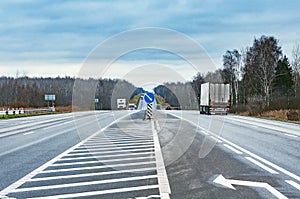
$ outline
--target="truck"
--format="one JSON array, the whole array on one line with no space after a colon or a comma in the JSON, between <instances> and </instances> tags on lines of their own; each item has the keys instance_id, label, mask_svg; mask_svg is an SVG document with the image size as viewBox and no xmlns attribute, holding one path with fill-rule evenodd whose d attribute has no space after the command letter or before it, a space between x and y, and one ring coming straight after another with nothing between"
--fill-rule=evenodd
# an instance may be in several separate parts
<instances>
[{"instance_id":1,"label":"truck","mask_svg":"<svg viewBox=\"0 0 300 199\"><path fill-rule=\"evenodd\" d=\"M129 103L128 105L128 109L131 110L135 110L136 109L136 105L133 103Z\"/></svg>"},{"instance_id":2,"label":"truck","mask_svg":"<svg viewBox=\"0 0 300 199\"><path fill-rule=\"evenodd\" d=\"M200 114L209 114L207 115L214 114L226 114L226 116L229 110L230 106L230 85L228 84L212 83L203 83L205 84L201 84L200 104L199 106Z\"/></svg>"},{"instance_id":3,"label":"truck","mask_svg":"<svg viewBox=\"0 0 300 199\"><path fill-rule=\"evenodd\" d=\"M117 109L122 110L126 109L126 99L124 98L120 98L118 99L117 100Z\"/></svg>"}]
</instances>

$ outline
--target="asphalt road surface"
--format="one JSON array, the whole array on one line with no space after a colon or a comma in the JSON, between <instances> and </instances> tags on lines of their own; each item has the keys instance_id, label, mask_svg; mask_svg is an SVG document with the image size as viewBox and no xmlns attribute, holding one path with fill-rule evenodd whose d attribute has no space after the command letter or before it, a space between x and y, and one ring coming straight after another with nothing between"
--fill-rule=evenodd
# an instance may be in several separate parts
<instances>
[{"instance_id":1,"label":"asphalt road surface","mask_svg":"<svg viewBox=\"0 0 300 199\"><path fill-rule=\"evenodd\" d=\"M5 120L0 120L0 197L5 198L180 198L300 198L300 125L291 123L237 116L199 115L198 111L155 111L153 120L144 120L145 115L144 111L99 111L45 116Z\"/></svg>"}]
</instances>

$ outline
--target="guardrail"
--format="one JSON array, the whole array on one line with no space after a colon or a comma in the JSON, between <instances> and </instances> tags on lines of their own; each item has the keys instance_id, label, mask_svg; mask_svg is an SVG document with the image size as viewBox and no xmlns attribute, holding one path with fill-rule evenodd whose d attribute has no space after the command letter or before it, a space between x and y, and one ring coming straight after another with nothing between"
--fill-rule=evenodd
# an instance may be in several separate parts
<instances>
[{"instance_id":1,"label":"guardrail","mask_svg":"<svg viewBox=\"0 0 300 199\"><path fill-rule=\"evenodd\" d=\"M55 108L51 107L48 109L34 109L26 110L20 109L4 110L0 111L0 116L8 115L12 115L29 114L39 113L48 112L54 112L55 110Z\"/></svg>"}]
</instances>

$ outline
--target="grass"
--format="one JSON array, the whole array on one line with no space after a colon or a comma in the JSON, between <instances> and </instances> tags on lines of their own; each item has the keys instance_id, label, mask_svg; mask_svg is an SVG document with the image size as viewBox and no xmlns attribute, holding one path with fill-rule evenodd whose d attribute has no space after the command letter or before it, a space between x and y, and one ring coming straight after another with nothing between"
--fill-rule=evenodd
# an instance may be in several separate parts
<instances>
[{"instance_id":1,"label":"grass","mask_svg":"<svg viewBox=\"0 0 300 199\"><path fill-rule=\"evenodd\" d=\"M263 118L267 118L272 119L284 121L291 121L300 122L300 110L283 109L281 110L277 110L265 111L256 115L251 115L252 116ZM250 116L250 114L248 111L245 111L243 112L236 113L239 115L248 116Z\"/></svg>"}]
</instances>

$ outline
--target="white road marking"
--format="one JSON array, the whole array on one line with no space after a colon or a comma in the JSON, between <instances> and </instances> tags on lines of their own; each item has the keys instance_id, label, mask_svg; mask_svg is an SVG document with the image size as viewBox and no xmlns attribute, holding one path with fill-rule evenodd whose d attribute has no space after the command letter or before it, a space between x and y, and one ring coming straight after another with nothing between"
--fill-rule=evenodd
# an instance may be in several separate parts
<instances>
[{"instance_id":1,"label":"white road marking","mask_svg":"<svg viewBox=\"0 0 300 199\"><path fill-rule=\"evenodd\" d=\"M59 163L59 160L58 162L51 165L48 167L55 166L59 166L76 165L81 164L98 163L103 163L120 162L126 161L139 160L144 160L146 159L150 161L150 160L154 158L154 156L152 157L141 157L127 158L113 159L103 160L99 161L101 160L91 161L82 161L66 163Z\"/></svg>"},{"instance_id":2,"label":"white road marking","mask_svg":"<svg viewBox=\"0 0 300 199\"><path fill-rule=\"evenodd\" d=\"M120 182L132 181L150 179L157 178L157 175L147 175L149 176L145 176L129 177L125 178L109 179L96 181L92 181L73 183L63 184L53 185L43 186L24 188L20 188L13 191L14 192L24 192L42 190L57 189L61 188L65 188L81 186L88 186L93 185L106 184Z\"/></svg>"},{"instance_id":3,"label":"white road marking","mask_svg":"<svg viewBox=\"0 0 300 199\"><path fill-rule=\"evenodd\" d=\"M161 130L158 120L156 120L155 123L156 123L157 131L160 131Z\"/></svg>"},{"instance_id":4,"label":"white road marking","mask_svg":"<svg viewBox=\"0 0 300 199\"><path fill-rule=\"evenodd\" d=\"M94 148L86 147L79 147L75 149L74 150L73 152L90 151L105 151L109 150L118 149L123 150L132 148L136 149L141 148L154 147L154 144L147 144L149 145L135 146L127 146L119 147L121 146L103 147L92 147Z\"/></svg>"},{"instance_id":5,"label":"white road marking","mask_svg":"<svg viewBox=\"0 0 300 199\"><path fill-rule=\"evenodd\" d=\"M109 141L95 142L92 143L88 142L83 145L86 146L97 146L99 145L104 146L108 146L106 145L111 146L113 143L113 145L126 144L138 144L153 143L153 141L140 141L136 140L138 141L133 140L127 141L113 141L107 140Z\"/></svg>"},{"instance_id":6,"label":"white road marking","mask_svg":"<svg viewBox=\"0 0 300 199\"><path fill-rule=\"evenodd\" d=\"M155 121L151 120L151 124L153 135L154 144L155 148L155 153L157 170L158 180L160 194L162 199L168 199L170 198L169 193L170 195L171 191L168 179L167 174L165 167L163 158L159 141L157 132L155 129L154 122Z\"/></svg>"},{"instance_id":7,"label":"white road marking","mask_svg":"<svg viewBox=\"0 0 300 199\"><path fill-rule=\"evenodd\" d=\"M225 147L238 154L244 154L242 152L232 147L227 144L223 144Z\"/></svg>"},{"instance_id":8,"label":"white road marking","mask_svg":"<svg viewBox=\"0 0 300 199\"><path fill-rule=\"evenodd\" d=\"M136 153L121 154L109 155L98 155L82 157L65 158L60 159L63 161L69 160L67 161L72 160L80 160L96 158L98 159L99 157L100 161L99 159L100 162L102 157L103 158L111 158L115 157L132 156L141 156L146 157L143 155L149 155L154 154L154 151L150 152Z\"/></svg>"},{"instance_id":9,"label":"white road marking","mask_svg":"<svg viewBox=\"0 0 300 199\"><path fill-rule=\"evenodd\" d=\"M238 180L227 179L225 178L221 175L220 175L212 182L219 184L220 184L228 188L236 190L232 185L246 186L255 187L259 187L267 189L267 190L275 196L280 199L288 199L288 198L267 183L261 182L246 181Z\"/></svg>"},{"instance_id":10,"label":"white road marking","mask_svg":"<svg viewBox=\"0 0 300 199\"><path fill-rule=\"evenodd\" d=\"M204 130L201 130L202 133L206 135L210 135Z\"/></svg>"},{"instance_id":11,"label":"white road marking","mask_svg":"<svg viewBox=\"0 0 300 199\"><path fill-rule=\"evenodd\" d=\"M31 131L29 132L22 134L24 135L29 135L35 133L35 131Z\"/></svg>"},{"instance_id":12,"label":"white road marking","mask_svg":"<svg viewBox=\"0 0 300 199\"><path fill-rule=\"evenodd\" d=\"M103 151L93 151L95 152L90 151L81 153L71 153L64 157L77 156L87 155L104 154L115 154L122 153L122 154L130 152L135 152L140 151L138 152L154 150L153 148L145 148L143 149L135 149L123 150L117 149L119 150Z\"/></svg>"},{"instance_id":13,"label":"white road marking","mask_svg":"<svg viewBox=\"0 0 300 199\"><path fill-rule=\"evenodd\" d=\"M60 169L46 170L40 172L42 173L53 173L62 172L73 171L90 170L97 169L110 168L131 166L135 166L144 165L153 164L156 162L152 161L149 161L145 162L139 162L122 164L108 165L95 166L85 167L81 167L73 168L75 167L64 169Z\"/></svg>"},{"instance_id":14,"label":"white road marking","mask_svg":"<svg viewBox=\"0 0 300 199\"><path fill-rule=\"evenodd\" d=\"M80 146L85 142L91 138L97 135L105 130L110 126L114 124L120 120L130 115L130 113L126 115L117 119L108 125L103 128L99 131L85 139L79 143L68 149L62 153L52 159L46 163L36 169L22 178L10 185L6 188L1 191L0 192L0 198L3 197L7 197L4 195L6 195L19 187L25 182L30 180L31 179L39 173L44 170L49 166L56 162L63 157L72 151L76 148Z\"/></svg>"},{"instance_id":15,"label":"white road marking","mask_svg":"<svg viewBox=\"0 0 300 199\"><path fill-rule=\"evenodd\" d=\"M291 180L285 180L285 182L286 182L294 187L300 191L300 185L297 183Z\"/></svg>"},{"instance_id":16,"label":"white road marking","mask_svg":"<svg viewBox=\"0 0 300 199\"><path fill-rule=\"evenodd\" d=\"M298 136L290 134L285 133L286 136L297 138Z\"/></svg>"},{"instance_id":17,"label":"white road marking","mask_svg":"<svg viewBox=\"0 0 300 199\"><path fill-rule=\"evenodd\" d=\"M148 171L155 171L156 169L156 167L149 167L149 168L131 169L119 170L115 171L99 172L90 173L76 174L71 175L53 176L49 177L33 178L27 180L27 182L47 181L52 180L65 179L76 178L89 177L94 176L111 175L125 173L143 172Z\"/></svg>"},{"instance_id":18,"label":"white road marking","mask_svg":"<svg viewBox=\"0 0 300 199\"><path fill-rule=\"evenodd\" d=\"M287 175L297 180L298 181L300 181L300 177L297 175L275 164L253 153L237 145L226 139L219 136L218 137L219 139L236 148L241 151L266 164ZM169 114L186 121L195 126L203 130L207 130L206 129L191 121L184 118L171 113L169 113ZM211 135L218 136L211 132L210 131Z\"/></svg>"},{"instance_id":19,"label":"white road marking","mask_svg":"<svg viewBox=\"0 0 300 199\"><path fill-rule=\"evenodd\" d=\"M95 145L91 145L81 144L81 146L77 148L84 148L82 147L93 148L100 148L109 147L113 147L115 148L117 146L130 146L143 145L147 145L150 143L132 143L126 144L128 143L120 144L115 144L111 143L113 144L102 144L101 146Z\"/></svg>"},{"instance_id":20,"label":"white road marking","mask_svg":"<svg viewBox=\"0 0 300 199\"><path fill-rule=\"evenodd\" d=\"M245 157L246 159L260 167L265 170L272 174L277 174L279 173L274 170L266 166L250 157Z\"/></svg>"},{"instance_id":21,"label":"white road marking","mask_svg":"<svg viewBox=\"0 0 300 199\"><path fill-rule=\"evenodd\" d=\"M132 187L124 188L112 189L108 190L96 191L87 192L77 193L67 194L48 196L44 197L28 198L31 199L49 199L66 198L77 198L90 196L94 196L106 194L117 193L127 192L134 191L139 191L144 190L155 189L159 188L159 185L147 185L145 186Z\"/></svg>"}]
</instances>

